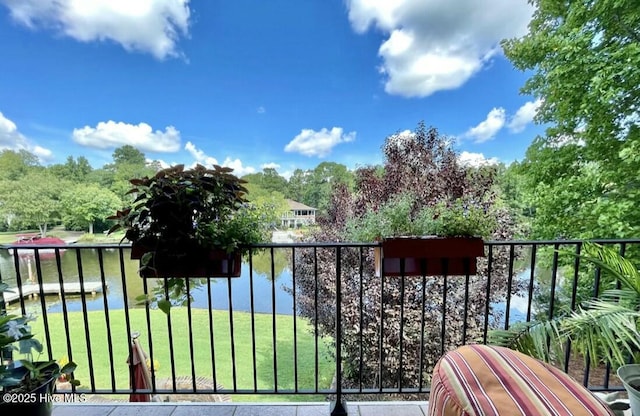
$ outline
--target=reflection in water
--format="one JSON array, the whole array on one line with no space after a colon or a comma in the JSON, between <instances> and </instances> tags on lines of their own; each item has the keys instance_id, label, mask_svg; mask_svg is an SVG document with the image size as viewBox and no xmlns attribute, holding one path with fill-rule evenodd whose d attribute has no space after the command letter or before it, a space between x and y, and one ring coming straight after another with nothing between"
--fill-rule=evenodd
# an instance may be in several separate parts
<instances>
[{"instance_id":1,"label":"reflection in water","mask_svg":"<svg viewBox=\"0 0 640 416\"><path fill-rule=\"evenodd\" d=\"M80 282L80 275L85 282L105 282L108 287L106 300L108 309L121 309L125 307L123 281L125 285L128 308L140 307L136 298L144 293L144 280L138 276L138 260L129 260L129 249L85 249L79 250L72 248L61 254L59 265L56 258L43 258L37 263L34 258L21 258L17 261L21 281L26 284L29 274L29 260L33 274L37 275L39 269L44 283L59 283L61 275L64 282ZM254 293L253 310L258 313L271 313L292 314L293 306L293 299L282 287L292 285L292 279L286 252L282 250L274 250L275 260L275 281L271 276L270 252L268 250L254 256L253 285L251 291L249 264L243 262L242 277L232 279L210 279L210 283L193 290L194 301L191 307L200 308L209 308L208 290L211 294L211 302L213 309L229 309L229 284L231 288L232 307L236 311L251 311L251 294ZM15 260L5 249L0 254L0 278L12 287L16 286L16 273ZM105 301L101 295L93 297L89 294L85 297L88 310L103 310ZM82 311L82 301L80 296L68 295L66 304L69 311ZM62 311L61 301L55 296L47 296L46 301L49 311L56 312ZM147 279L148 292L158 283L157 279ZM28 301L31 306L38 306L40 302Z\"/></svg>"},{"instance_id":2,"label":"reflection in water","mask_svg":"<svg viewBox=\"0 0 640 416\"><path fill-rule=\"evenodd\" d=\"M191 307L208 309L209 305L209 292L211 296L212 309L229 310L229 298L234 311L253 311L257 313L293 314L293 298L283 288L292 286L291 260L291 250L273 248L275 279L272 279L271 248L252 255L253 269L252 274L248 263L244 262L241 277L229 279L222 278L210 279L204 284L192 290L194 301ZM135 298L144 294L144 281L137 273L139 265L137 260L130 260L129 249L75 249L82 246L73 246L61 254L59 265L55 257L42 258L39 264L31 257L31 271L36 277L39 269L44 283L59 283L61 275L64 282L79 282L81 269L84 282L105 282L108 286L106 303L109 309L121 309L125 307L123 281L125 285L128 308L142 307ZM12 287L16 286L16 260L5 250L0 250L0 278ZM526 319L526 298L513 297L510 307L510 323ZM93 298L90 294L85 297L87 310L105 310L105 300L100 293ZM68 295L66 304L69 311L82 311L82 298L78 295ZM20 257L17 261L21 280L26 283L29 276L29 259ZM62 305L57 296L48 296L45 301L50 312L62 312ZM27 308L39 314L40 300L29 300ZM159 283L157 279L146 279L147 291L151 292L153 287ZM502 302L491 305L497 310L505 312L506 302ZM526 270L518 275L518 279L528 279L529 270ZM503 326L504 316L498 324Z\"/></svg>"},{"instance_id":3,"label":"reflection in water","mask_svg":"<svg viewBox=\"0 0 640 416\"><path fill-rule=\"evenodd\" d=\"M271 262L272 257L271 253L273 250L274 268L276 280L285 272L285 269L291 269L290 261L291 255L290 249L272 249L263 249L252 254L252 261L254 273L256 273L267 276L270 279L272 275Z\"/></svg>"}]
</instances>

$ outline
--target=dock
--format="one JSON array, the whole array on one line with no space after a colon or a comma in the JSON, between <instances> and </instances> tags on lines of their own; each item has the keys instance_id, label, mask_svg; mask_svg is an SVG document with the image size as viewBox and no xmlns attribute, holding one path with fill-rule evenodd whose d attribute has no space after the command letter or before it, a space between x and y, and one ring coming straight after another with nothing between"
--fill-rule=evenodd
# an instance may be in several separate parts
<instances>
[{"instance_id":1,"label":"dock","mask_svg":"<svg viewBox=\"0 0 640 416\"><path fill-rule=\"evenodd\" d=\"M98 292L102 292L102 282L84 282L84 291L83 291L79 282L69 282L63 284L63 288L59 283L43 283L42 285L34 284L24 284L22 287L22 295L24 298L33 297L37 297L42 293L46 295L57 295L62 298L62 291L66 295L88 294L89 293L94 297ZM14 287L9 289L12 291L4 293L4 300L7 305L20 299L20 294L18 288Z\"/></svg>"}]
</instances>

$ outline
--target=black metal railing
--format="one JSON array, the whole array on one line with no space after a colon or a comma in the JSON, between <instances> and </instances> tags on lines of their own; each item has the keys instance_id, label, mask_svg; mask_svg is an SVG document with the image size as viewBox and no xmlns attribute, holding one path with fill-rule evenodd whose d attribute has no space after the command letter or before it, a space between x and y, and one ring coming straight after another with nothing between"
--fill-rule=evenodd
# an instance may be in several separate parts
<instances>
[{"instance_id":1,"label":"black metal railing","mask_svg":"<svg viewBox=\"0 0 640 416\"><path fill-rule=\"evenodd\" d=\"M429 378L433 365L442 354L458 345L486 341L490 328L507 328L517 321L529 321L541 316L553 317L562 310L574 309L584 300L598 294L604 284L599 269L583 264L572 254L580 254L583 241L494 241L485 243L486 258L479 259L477 276L376 276L373 265L375 244L329 243L252 245L240 278L192 279L186 281L186 294L192 300L172 308L169 315L139 300L140 296L158 295L157 280L139 278L137 261L129 260L129 247L120 245L8 246L0 254L0 279L14 288L14 293L0 300L0 311L35 314L38 318L31 328L44 345L46 359L71 359L79 365L75 376L83 383L76 391L91 394L125 395L147 392L156 395L195 394L264 395L309 395L316 399L330 396L337 403L332 414L345 414L341 404L345 395L368 395L374 400L381 395L419 395L429 392ZM610 366L596 365L571 352L568 346L563 369L593 391L622 390L610 377ZM139 343L148 355L152 381L150 389L132 388L133 374L126 362L133 352L130 334L140 332ZM599 242L616 247L622 253L635 259L640 254L640 240L608 240Z\"/></svg>"}]
</instances>

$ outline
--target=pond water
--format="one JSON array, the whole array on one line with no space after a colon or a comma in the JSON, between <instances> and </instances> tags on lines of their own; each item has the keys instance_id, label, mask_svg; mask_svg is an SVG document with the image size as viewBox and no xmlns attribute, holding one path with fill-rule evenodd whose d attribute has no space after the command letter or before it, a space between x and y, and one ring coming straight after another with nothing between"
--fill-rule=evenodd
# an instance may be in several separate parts
<instances>
[{"instance_id":1,"label":"pond water","mask_svg":"<svg viewBox=\"0 0 640 416\"><path fill-rule=\"evenodd\" d=\"M252 259L253 267L253 284L251 284L250 267L249 263L243 263L241 277L230 279L211 279L211 284L198 287L192 290L193 302L191 307L208 309L209 300L207 292L210 285L212 309L229 310L229 298L228 287L230 283L233 309L237 311L251 311L251 293L253 293L253 310L257 313L293 314L293 298L285 289L292 286L292 275L288 258L290 252L286 249L274 249L274 279L271 270L271 254L267 251L255 254ZM131 260L129 249L86 249L78 250L70 249L61 253L59 266L64 282L79 282L80 269L85 282L101 282L102 274L108 287L106 299L100 294L86 297L87 310L103 310L106 304L109 309L120 309L125 306L123 284L124 280L127 296L127 304L129 308L139 307L136 297L143 294L145 280L138 276L138 260ZM5 250L0 250L0 279L15 287L16 277L15 259ZM44 283L59 283L58 263L54 256L41 255L40 267ZM526 320L527 299L513 296L510 310L510 323ZM22 282L26 282L30 274L36 276L38 267L33 257L18 257L18 264ZM82 303L80 295L66 295L67 310L72 311L82 311ZM62 305L57 296L46 296L47 309L52 312L62 312ZM492 304L494 311L505 312L506 302ZM149 291L157 283L157 279L146 279ZM528 274L525 270L518 278L527 278ZM504 325L504 317L501 322L498 318L498 326ZM271 294L275 293L275 303ZM120 260L122 255L122 269Z\"/></svg>"},{"instance_id":2,"label":"pond water","mask_svg":"<svg viewBox=\"0 0 640 416\"><path fill-rule=\"evenodd\" d=\"M122 260L123 272L121 271L120 250L114 249L80 249L80 268L77 251L71 249L61 253L59 266L64 282L79 282L81 269L84 282L101 282L102 274L108 287L106 301L109 309L122 309L125 304L124 300L123 279L126 287L128 308L141 307L134 298L144 293L144 280L138 276L138 260L129 260L129 249L122 250ZM267 313L292 314L293 308L292 296L283 289L292 285L292 273L286 266L286 257L284 252L275 252L275 279L271 278L270 253L254 255L253 288L255 313ZM251 291L249 263L243 263L242 274L240 278L226 279L211 279L210 291L213 309L229 309L228 284L231 284L233 310L251 311ZM16 286L15 258L5 250L0 251L0 278L11 286ZM44 283L59 283L58 263L54 256L41 255L40 267ZM22 282L26 283L31 268L31 276L37 276L37 266L33 257L18 257L18 264ZM196 288L192 292L194 299L192 306L196 308L208 308L207 285ZM94 297L86 296L88 310L104 310L105 299L99 294ZM67 310L74 311L83 310L80 295L66 295ZM48 309L53 312L62 311L62 305L57 296L46 296ZM157 279L146 279L149 291L157 283ZM275 308L272 301L272 289L275 293ZM99 251L102 257L101 263Z\"/></svg>"}]
</instances>

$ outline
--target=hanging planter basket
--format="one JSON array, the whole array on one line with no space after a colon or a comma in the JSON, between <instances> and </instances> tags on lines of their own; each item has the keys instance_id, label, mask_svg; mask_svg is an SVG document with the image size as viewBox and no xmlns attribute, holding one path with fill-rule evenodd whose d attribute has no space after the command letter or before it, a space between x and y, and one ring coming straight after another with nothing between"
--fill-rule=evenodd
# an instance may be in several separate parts
<instances>
[{"instance_id":1,"label":"hanging planter basket","mask_svg":"<svg viewBox=\"0 0 640 416\"><path fill-rule=\"evenodd\" d=\"M381 247L376 247L375 260L376 276L416 276L463 275L473 275L477 273L477 257L484 257L484 243L481 238L473 237L399 237L383 239Z\"/></svg>"},{"instance_id":2,"label":"hanging planter basket","mask_svg":"<svg viewBox=\"0 0 640 416\"><path fill-rule=\"evenodd\" d=\"M139 273L142 278L193 278L204 277L208 278L221 277L232 278L241 276L241 270L242 260L240 252L228 253L222 249L196 250L178 255L174 255L171 250L164 249L160 252L150 250L146 247L134 244L132 245L131 258L140 260L140 268ZM148 252L150 256L145 256Z\"/></svg>"}]
</instances>

